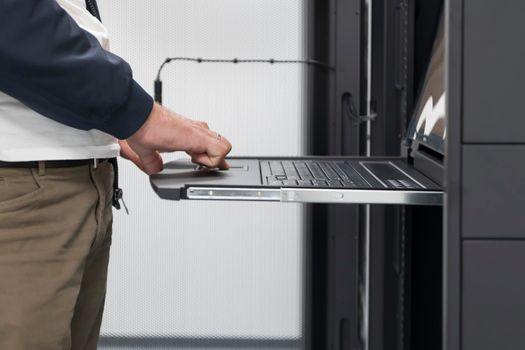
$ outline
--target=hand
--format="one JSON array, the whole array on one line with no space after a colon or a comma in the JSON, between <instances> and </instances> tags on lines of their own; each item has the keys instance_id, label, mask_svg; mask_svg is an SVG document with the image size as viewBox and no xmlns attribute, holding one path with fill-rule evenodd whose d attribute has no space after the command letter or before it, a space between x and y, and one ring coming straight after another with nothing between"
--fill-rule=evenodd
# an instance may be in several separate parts
<instances>
[{"instance_id":1,"label":"hand","mask_svg":"<svg viewBox=\"0 0 525 350\"><path fill-rule=\"evenodd\" d=\"M215 132L211 131L206 123L194 121L180 116L155 103L150 115L142 127L123 144L121 141L122 154L131 160L140 168L149 175L156 173L162 170L163 163L160 153L165 152L184 151L190 155L194 163L212 168L228 169L229 165L225 160L226 155L230 152L232 147L229 141Z\"/></svg>"},{"instance_id":2,"label":"hand","mask_svg":"<svg viewBox=\"0 0 525 350\"><path fill-rule=\"evenodd\" d=\"M124 158L132 162L140 169L145 172L146 172L144 165L142 161L138 155L134 152L125 140L119 140L120 150L120 155Z\"/></svg>"}]
</instances>

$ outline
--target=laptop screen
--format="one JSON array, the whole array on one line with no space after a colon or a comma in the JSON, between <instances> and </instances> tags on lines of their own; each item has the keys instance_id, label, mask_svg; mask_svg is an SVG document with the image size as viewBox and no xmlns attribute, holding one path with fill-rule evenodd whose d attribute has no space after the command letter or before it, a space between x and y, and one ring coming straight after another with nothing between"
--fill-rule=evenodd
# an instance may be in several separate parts
<instances>
[{"instance_id":1,"label":"laptop screen","mask_svg":"<svg viewBox=\"0 0 525 350\"><path fill-rule=\"evenodd\" d=\"M444 154L446 137L445 108L446 101L445 82L445 46L444 21L442 15L436 36L431 57L422 88L419 94L414 114L408 129L407 140L411 143L417 141L437 152Z\"/></svg>"}]
</instances>

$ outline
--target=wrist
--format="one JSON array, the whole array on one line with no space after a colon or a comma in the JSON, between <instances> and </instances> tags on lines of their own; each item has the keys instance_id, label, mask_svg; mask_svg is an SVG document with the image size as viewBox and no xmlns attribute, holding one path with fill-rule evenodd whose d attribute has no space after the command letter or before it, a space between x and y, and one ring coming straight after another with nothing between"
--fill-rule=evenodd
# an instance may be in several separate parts
<instances>
[{"instance_id":1,"label":"wrist","mask_svg":"<svg viewBox=\"0 0 525 350\"><path fill-rule=\"evenodd\" d=\"M163 119L166 119L162 116L165 112L163 107L157 103L154 103L151 111L148 117L144 123L128 140L140 142L141 144L145 145L149 144L155 140L158 136L155 131L163 127Z\"/></svg>"}]
</instances>

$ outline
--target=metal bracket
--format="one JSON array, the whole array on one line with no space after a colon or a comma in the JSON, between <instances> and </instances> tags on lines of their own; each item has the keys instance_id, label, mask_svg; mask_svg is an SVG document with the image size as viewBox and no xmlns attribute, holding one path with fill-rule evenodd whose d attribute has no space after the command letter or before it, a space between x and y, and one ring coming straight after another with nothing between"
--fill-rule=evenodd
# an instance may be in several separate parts
<instances>
[{"instance_id":1,"label":"metal bracket","mask_svg":"<svg viewBox=\"0 0 525 350\"><path fill-rule=\"evenodd\" d=\"M187 191L187 198L191 200L214 200L237 201L267 201L291 203L330 203L353 204L409 205L420 205L439 206L443 205L443 192L439 191L396 190L371 190L349 189L325 189L303 188L271 188L267 189L247 188L223 188L201 187L190 187Z\"/></svg>"}]
</instances>

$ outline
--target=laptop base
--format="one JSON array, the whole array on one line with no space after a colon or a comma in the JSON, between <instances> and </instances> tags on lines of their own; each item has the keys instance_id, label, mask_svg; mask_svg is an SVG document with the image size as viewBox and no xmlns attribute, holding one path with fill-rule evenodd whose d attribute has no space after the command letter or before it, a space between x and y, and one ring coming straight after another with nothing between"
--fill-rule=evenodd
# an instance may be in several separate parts
<instances>
[{"instance_id":1,"label":"laptop base","mask_svg":"<svg viewBox=\"0 0 525 350\"><path fill-rule=\"evenodd\" d=\"M188 161L178 161L167 163L164 170L150 178L152 187L161 198L171 200L207 200L230 201L254 201L300 203L380 204L395 205L425 205L438 206L443 204L443 192L439 186L405 163L399 158L322 157L298 157L294 158L230 158L231 169L227 171L212 170L200 168ZM265 162L294 162L298 164L305 162L333 162L351 164L363 178L363 183L352 187L344 187L345 183L342 179L337 187L317 187L313 185L301 186L299 180L295 181L293 186L286 186L290 181L279 184L268 182L267 177L263 178ZM385 164L391 164L393 168L418 186L403 186L397 181L380 180L385 173Z\"/></svg>"}]
</instances>

